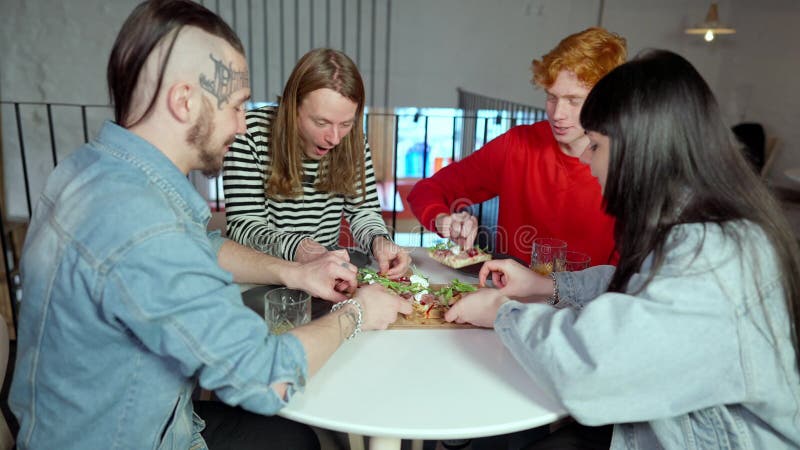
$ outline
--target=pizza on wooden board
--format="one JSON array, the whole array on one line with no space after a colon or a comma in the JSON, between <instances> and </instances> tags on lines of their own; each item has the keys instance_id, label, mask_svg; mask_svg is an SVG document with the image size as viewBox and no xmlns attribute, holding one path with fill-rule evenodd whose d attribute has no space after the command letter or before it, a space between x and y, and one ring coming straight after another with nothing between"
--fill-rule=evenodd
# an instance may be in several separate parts
<instances>
[{"instance_id":1,"label":"pizza on wooden board","mask_svg":"<svg viewBox=\"0 0 800 450\"><path fill-rule=\"evenodd\" d=\"M358 280L359 286L376 283L380 284L404 298L412 302L413 311L410 315L406 315L397 321L408 325L412 324L429 325L445 324L444 315L449 308L465 293L476 291L476 286L453 279L449 284L431 284L425 276L414 270L411 275L392 280L383 276L371 268L360 268L358 274Z\"/></svg>"},{"instance_id":2,"label":"pizza on wooden board","mask_svg":"<svg viewBox=\"0 0 800 450\"><path fill-rule=\"evenodd\" d=\"M449 267L456 269L487 261L492 259L492 255L477 247L466 248L462 248L451 241L440 243L428 249L428 253L431 258Z\"/></svg>"}]
</instances>

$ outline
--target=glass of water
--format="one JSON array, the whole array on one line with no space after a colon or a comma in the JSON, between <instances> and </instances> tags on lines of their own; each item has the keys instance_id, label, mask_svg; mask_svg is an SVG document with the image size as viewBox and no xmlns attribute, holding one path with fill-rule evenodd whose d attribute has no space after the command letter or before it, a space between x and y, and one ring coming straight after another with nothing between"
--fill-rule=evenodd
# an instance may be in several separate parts
<instances>
[{"instance_id":1,"label":"glass of water","mask_svg":"<svg viewBox=\"0 0 800 450\"><path fill-rule=\"evenodd\" d=\"M265 294L265 301L264 316L271 333L276 335L285 333L293 328L310 322L311 318L311 295L301 290L282 287L271 290Z\"/></svg>"}]
</instances>

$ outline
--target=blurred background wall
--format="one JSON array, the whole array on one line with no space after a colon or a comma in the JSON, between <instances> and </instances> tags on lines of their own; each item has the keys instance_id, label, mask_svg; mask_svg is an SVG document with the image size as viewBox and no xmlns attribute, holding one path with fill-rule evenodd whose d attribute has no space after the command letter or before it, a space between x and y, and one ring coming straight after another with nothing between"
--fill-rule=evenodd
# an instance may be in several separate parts
<instances>
[{"instance_id":1,"label":"blurred background wall","mask_svg":"<svg viewBox=\"0 0 800 450\"><path fill-rule=\"evenodd\" d=\"M274 101L297 58L312 47L329 46L345 50L358 63L367 84L368 104L377 108L414 107L456 107L456 88L543 108L544 94L530 85L530 64L568 34L599 24L627 38L630 56L648 48L666 48L682 54L698 68L715 92L729 124L745 121L762 122L769 136L778 138L777 157L768 176L775 185L793 185L782 172L800 164L800 95L795 86L800 66L800 0L723 0L718 2L721 21L737 30L735 35L721 36L707 44L701 36L685 35L683 29L703 21L711 2L696 0L341 0L206 0L199 2L221 14L234 27L247 45L255 101ZM121 23L138 2L131 0L72 0L64 3L47 0L0 0L0 99L6 101L36 101L107 105L105 70L108 54ZM51 148L46 130L27 130L28 153ZM83 140L83 132L77 126L73 137L59 137L58 154L67 153ZM13 111L6 107L1 110L4 141L14 138ZM20 169L12 154L5 157L4 174L7 178ZM103 117L89 109L89 137L98 129ZM42 111L22 111L24 121L45 123ZM53 163L33 161L31 171L49 172ZM80 119L61 113L58 119L67 125Z\"/></svg>"}]
</instances>

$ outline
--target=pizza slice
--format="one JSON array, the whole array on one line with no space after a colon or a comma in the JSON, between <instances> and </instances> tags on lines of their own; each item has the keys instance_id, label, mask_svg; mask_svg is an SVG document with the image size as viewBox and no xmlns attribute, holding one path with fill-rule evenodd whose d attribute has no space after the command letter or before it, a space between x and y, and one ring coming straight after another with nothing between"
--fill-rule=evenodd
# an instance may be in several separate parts
<instances>
[{"instance_id":1,"label":"pizza slice","mask_svg":"<svg viewBox=\"0 0 800 450\"><path fill-rule=\"evenodd\" d=\"M409 298L428 288L429 282L427 278L412 267L412 274L409 276L405 276L395 279L391 279L368 267L358 268L357 281L359 286L378 283L397 294L405 298Z\"/></svg>"},{"instance_id":2,"label":"pizza slice","mask_svg":"<svg viewBox=\"0 0 800 450\"><path fill-rule=\"evenodd\" d=\"M415 296L413 304L415 318L422 319L444 319L444 315L451 306L461 299L462 294L475 291L477 288L473 285L467 284L462 282L455 278L451 283L445 285L435 286L430 286L429 292L418 297Z\"/></svg>"},{"instance_id":3,"label":"pizza slice","mask_svg":"<svg viewBox=\"0 0 800 450\"><path fill-rule=\"evenodd\" d=\"M430 283L428 279L414 268L411 275L394 280L388 278L369 268L360 268L358 274L358 280L359 286L378 283L412 303L412 313L398 320L403 326L418 325L434 326L447 324L444 320L444 315L449 308L461 298L462 294L476 290L476 286L454 279L449 284L435 285Z\"/></svg>"},{"instance_id":4,"label":"pizza slice","mask_svg":"<svg viewBox=\"0 0 800 450\"><path fill-rule=\"evenodd\" d=\"M487 261L492 259L492 255L477 247L472 247L467 249L463 249L451 241L440 243L428 249L428 253L431 258L449 267L456 269Z\"/></svg>"}]
</instances>

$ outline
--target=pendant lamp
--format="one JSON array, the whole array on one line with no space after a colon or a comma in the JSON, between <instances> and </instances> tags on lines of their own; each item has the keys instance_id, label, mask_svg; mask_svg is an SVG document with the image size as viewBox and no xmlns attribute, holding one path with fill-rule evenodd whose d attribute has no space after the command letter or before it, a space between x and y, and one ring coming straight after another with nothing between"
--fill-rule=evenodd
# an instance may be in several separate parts
<instances>
[{"instance_id":1,"label":"pendant lamp","mask_svg":"<svg viewBox=\"0 0 800 450\"><path fill-rule=\"evenodd\" d=\"M691 34L704 35L705 41L710 42L714 39L716 35L731 34L736 33L735 29L727 27L721 24L719 20L717 3L712 3L710 6L704 22L698 25L694 28L687 28L685 31L686 34Z\"/></svg>"}]
</instances>

